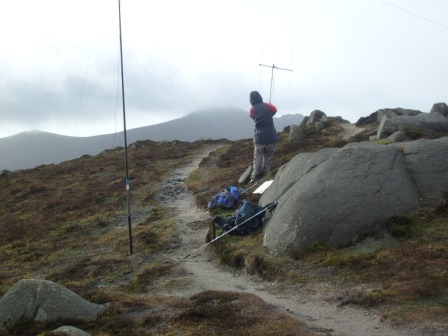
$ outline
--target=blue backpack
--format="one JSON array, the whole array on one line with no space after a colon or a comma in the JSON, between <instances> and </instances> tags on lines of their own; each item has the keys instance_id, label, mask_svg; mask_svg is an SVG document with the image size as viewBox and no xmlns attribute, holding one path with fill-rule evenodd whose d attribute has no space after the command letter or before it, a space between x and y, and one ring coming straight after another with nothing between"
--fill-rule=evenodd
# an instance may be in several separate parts
<instances>
[{"instance_id":1,"label":"blue backpack","mask_svg":"<svg viewBox=\"0 0 448 336\"><path fill-rule=\"evenodd\" d=\"M233 207L235 203L239 198L241 194L237 187L233 186L231 186L214 196L210 202L208 204L208 208L211 209L215 209L220 208L229 209Z\"/></svg>"}]
</instances>

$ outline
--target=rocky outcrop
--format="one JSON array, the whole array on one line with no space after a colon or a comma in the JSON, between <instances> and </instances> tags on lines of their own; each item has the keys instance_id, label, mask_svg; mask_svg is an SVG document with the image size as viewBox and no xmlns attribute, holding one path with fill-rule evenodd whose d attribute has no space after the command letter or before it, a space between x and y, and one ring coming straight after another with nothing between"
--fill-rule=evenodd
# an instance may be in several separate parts
<instances>
[{"instance_id":1,"label":"rocky outcrop","mask_svg":"<svg viewBox=\"0 0 448 336\"><path fill-rule=\"evenodd\" d=\"M391 118L394 118L402 116L416 116L421 114L422 112L418 110L409 109L401 108L388 108L384 109L381 109L373 113L367 117L362 117L355 123L358 125L364 125L374 123L379 123L384 116Z\"/></svg>"},{"instance_id":2,"label":"rocky outcrop","mask_svg":"<svg viewBox=\"0 0 448 336\"><path fill-rule=\"evenodd\" d=\"M310 115L303 118L301 124L291 124L289 131L289 143L299 143L308 137L307 133L310 130L315 130L319 132L330 126L332 121L336 121L342 123L350 123L339 116L333 117L327 117L324 111L317 110L313 110Z\"/></svg>"},{"instance_id":3,"label":"rocky outcrop","mask_svg":"<svg viewBox=\"0 0 448 336\"><path fill-rule=\"evenodd\" d=\"M326 115L323 111L317 110L313 110L310 114L309 118L306 121L306 125L308 126L313 125L317 122L321 122L326 120L327 116Z\"/></svg>"},{"instance_id":4,"label":"rocky outcrop","mask_svg":"<svg viewBox=\"0 0 448 336\"><path fill-rule=\"evenodd\" d=\"M430 132L432 131L444 133L448 131L448 118L439 113L435 112L436 113L422 113L417 116L402 116L393 118L386 115L383 116L378 127L377 138L380 139L386 138L397 131L418 130Z\"/></svg>"},{"instance_id":5,"label":"rocky outcrop","mask_svg":"<svg viewBox=\"0 0 448 336\"><path fill-rule=\"evenodd\" d=\"M448 188L448 175L445 170L448 165L448 136L434 140L420 140L404 143L381 145L373 142L353 143L341 148L324 149L315 153L300 153L278 171L272 184L260 199L260 204L265 205L273 201L278 201L277 209L265 228L264 237L264 244L274 253L294 255L317 243L325 244L336 247L355 241L361 236L381 229L393 215L410 213L430 204L437 203Z\"/></svg>"},{"instance_id":6,"label":"rocky outcrop","mask_svg":"<svg viewBox=\"0 0 448 336\"><path fill-rule=\"evenodd\" d=\"M418 110L399 108L389 109L391 108L381 109L373 113L369 116L360 118L355 125L361 125L378 124L377 135L372 139L384 139L389 137L393 134L400 131L423 132L431 132L448 133L448 104L440 102L433 105L429 113L422 112ZM403 138L401 133L398 137ZM392 141L397 141L393 137Z\"/></svg>"},{"instance_id":7,"label":"rocky outcrop","mask_svg":"<svg viewBox=\"0 0 448 336\"><path fill-rule=\"evenodd\" d=\"M397 108L393 109L381 109L377 111L377 121L379 121L385 116L392 118L394 118L404 116L417 116L421 114L422 114L422 112L418 110L409 109L401 108Z\"/></svg>"},{"instance_id":8,"label":"rocky outcrop","mask_svg":"<svg viewBox=\"0 0 448 336\"><path fill-rule=\"evenodd\" d=\"M43 322L54 321L59 319L80 320L92 320L102 313L106 306L94 304L87 301L72 291L64 287L49 281L38 279L27 279L17 282L0 300L0 330L9 330L21 318Z\"/></svg>"},{"instance_id":9,"label":"rocky outcrop","mask_svg":"<svg viewBox=\"0 0 448 336\"><path fill-rule=\"evenodd\" d=\"M439 103L435 103L432 108L431 107L430 113L438 113L442 115L443 116L448 118L448 105L445 103L441 102Z\"/></svg>"}]
</instances>

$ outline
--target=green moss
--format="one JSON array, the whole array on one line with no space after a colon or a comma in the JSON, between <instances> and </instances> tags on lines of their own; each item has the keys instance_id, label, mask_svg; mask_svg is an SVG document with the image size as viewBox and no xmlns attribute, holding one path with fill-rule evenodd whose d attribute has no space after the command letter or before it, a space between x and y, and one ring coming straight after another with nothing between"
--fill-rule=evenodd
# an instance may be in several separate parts
<instances>
[{"instance_id":1,"label":"green moss","mask_svg":"<svg viewBox=\"0 0 448 336\"><path fill-rule=\"evenodd\" d=\"M390 139L386 138L384 139L380 139L376 141L376 143L384 145L388 145L392 143L392 141Z\"/></svg>"},{"instance_id":2,"label":"green moss","mask_svg":"<svg viewBox=\"0 0 448 336\"><path fill-rule=\"evenodd\" d=\"M428 134L428 133L421 129L417 128L408 128L404 130L404 131L407 137L413 140L419 139L420 138Z\"/></svg>"}]
</instances>

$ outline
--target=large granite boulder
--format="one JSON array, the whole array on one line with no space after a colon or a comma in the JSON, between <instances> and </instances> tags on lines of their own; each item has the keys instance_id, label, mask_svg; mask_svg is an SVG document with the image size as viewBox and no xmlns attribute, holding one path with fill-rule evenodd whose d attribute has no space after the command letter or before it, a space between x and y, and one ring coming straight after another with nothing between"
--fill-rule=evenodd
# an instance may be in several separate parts
<instances>
[{"instance_id":1,"label":"large granite boulder","mask_svg":"<svg viewBox=\"0 0 448 336\"><path fill-rule=\"evenodd\" d=\"M278 171L273 182L260 199L260 204L265 205L273 201L278 201L277 209L265 227L264 243L273 253L294 255L317 243L326 244L333 247L343 246L358 239L362 235L376 231L383 227L393 215L413 212L424 206L438 202L448 187L448 175L445 170L448 165L448 137L434 140L419 140L411 142L382 145L373 142L351 143L342 148L324 149L315 153L300 153Z\"/></svg>"},{"instance_id":2,"label":"large granite boulder","mask_svg":"<svg viewBox=\"0 0 448 336\"><path fill-rule=\"evenodd\" d=\"M78 320L92 320L102 313L106 306L88 302L72 291L64 287L49 281L38 279L27 279L17 282L0 300L0 330L9 330L21 318L29 319L42 322L54 321L59 319Z\"/></svg>"}]
</instances>

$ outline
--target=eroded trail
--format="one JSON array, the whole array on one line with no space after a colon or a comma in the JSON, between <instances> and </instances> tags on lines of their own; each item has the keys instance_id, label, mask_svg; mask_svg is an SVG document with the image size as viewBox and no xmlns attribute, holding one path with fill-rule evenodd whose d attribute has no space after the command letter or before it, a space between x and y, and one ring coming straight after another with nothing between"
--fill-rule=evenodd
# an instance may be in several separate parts
<instances>
[{"instance_id":1,"label":"eroded trail","mask_svg":"<svg viewBox=\"0 0 448 336\"><path fill-rule=\"evenodd\" d=\"M181 271L174 278L163 280L184 284L180 286L160 286L160 292L167 295L187 297L205 290L234 291L255 294L267 302L274 305L298 319L312 326L316 333L324 335L353 336L367 335L372 336L416 336L421 334L414 331L393 328L381 322L378 315L368 311L346 305L338 308L338 302L329 302L328 297L328 288L300 288L287 293L277 290L275 283L269 283L246 273L224 268L216 263L213 255L206 248L186 258L188 254L205 244L205 239L208 229L203 223L210 217L207 211L196 208L194 196L186 187L184 181L199 165L203 157L208 156L216 147L210 147L195 157L190 164L174 171L165 183L161 197L161 205L172 207L175 213L175 219L180 242L174 252L168 256L167 262L177 265Z\"/></svg>"}]
</instances>

